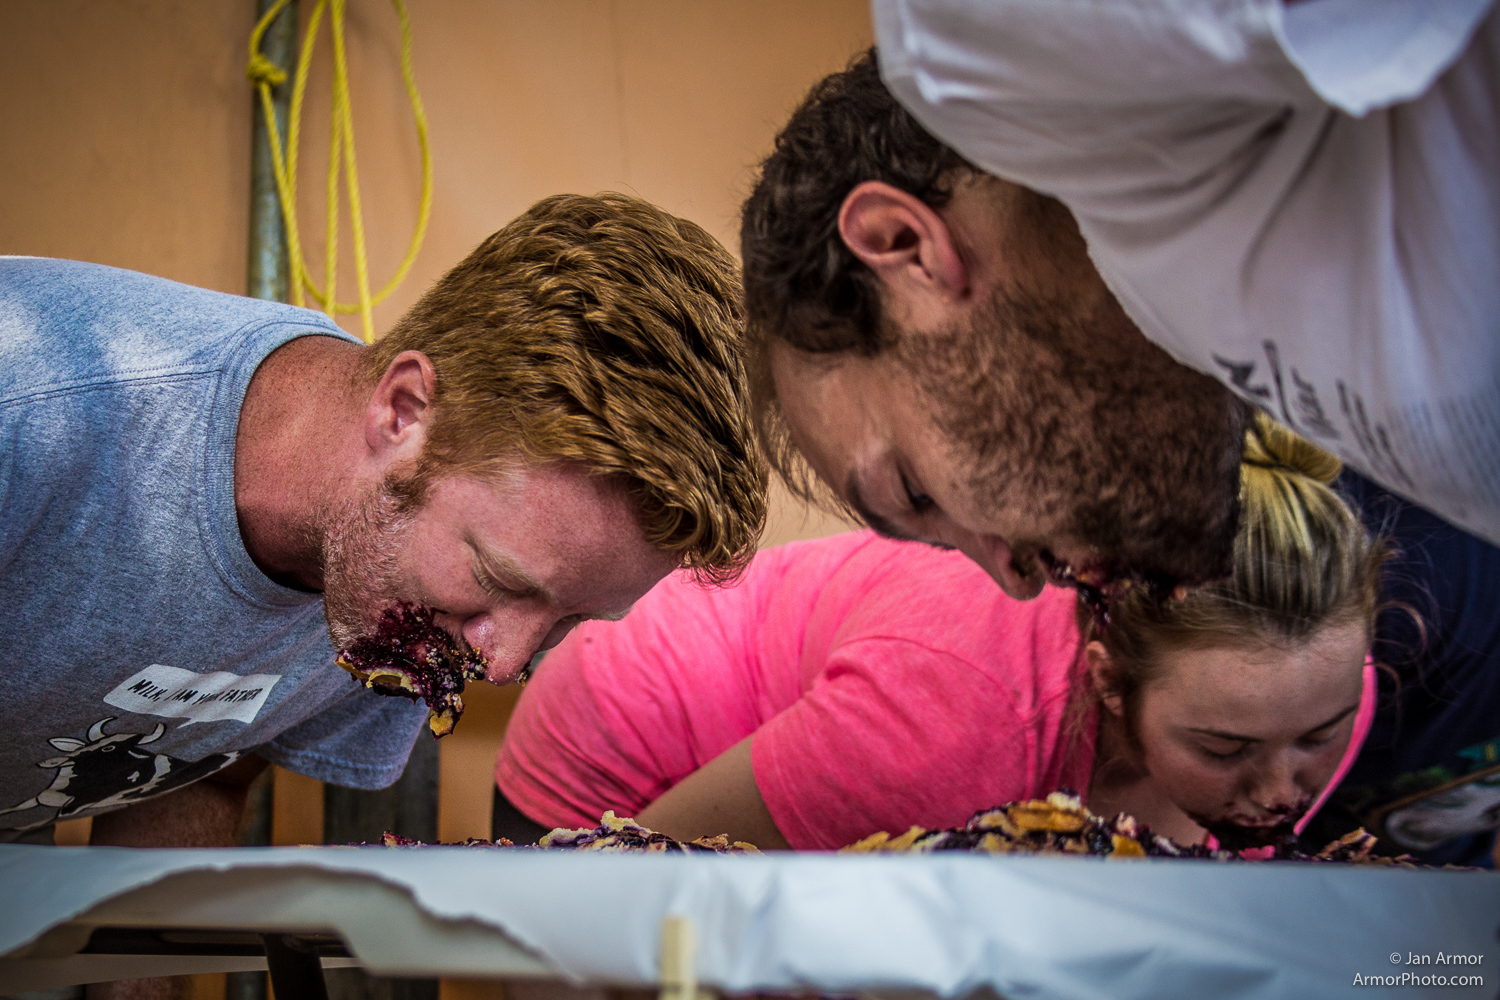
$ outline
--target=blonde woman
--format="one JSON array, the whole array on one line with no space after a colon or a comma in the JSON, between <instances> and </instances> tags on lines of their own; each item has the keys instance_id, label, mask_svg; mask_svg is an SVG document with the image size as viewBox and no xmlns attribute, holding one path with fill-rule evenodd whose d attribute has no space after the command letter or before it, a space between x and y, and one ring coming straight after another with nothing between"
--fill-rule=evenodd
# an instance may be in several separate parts
<instances>
[{"instance_id":1,"label":"blonde woman","mask_svg":"<svg viewBox=\"0 0 1500 1000\"><path fill-rule=\"evenodd\" d=\"M1162 605L1129 593L1105 621L1082 621L1089 696L1098 705L1094 761L1087 804L1097 813L1128 812L1180 842L1197 842L1207 830L1235 849L1285 836L1310 813L1314 800L1334 786L1353 733L1362 739L1373 718L1374 667L1368 658L1387 547L1372 543L1355 512L1330 488L1341 468L1337 459L1261 416L1247 437L1241 476L1242 519L1231 577Z\"/></svg>"}]
</instances>

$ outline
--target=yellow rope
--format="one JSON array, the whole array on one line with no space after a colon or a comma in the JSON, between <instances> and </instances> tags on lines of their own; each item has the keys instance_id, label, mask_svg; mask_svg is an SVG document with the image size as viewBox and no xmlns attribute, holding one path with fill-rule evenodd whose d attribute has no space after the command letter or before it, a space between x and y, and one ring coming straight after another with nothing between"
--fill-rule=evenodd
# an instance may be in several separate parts
<instances>
[{"instance_id":1,"label":"yellow rope","mask_svg":"<svg viewBox=\"0 0 1500 1000\"><path fill-rule=\"evenodd\" d=\"M329 315L360 312L365 342L374 341L373 306L387 298L406 278L419 250L429 221L432 196L432 164L425 113L414 80L411 63L411 29L404 0L391 0L403 34L400 61L402 76L414 115L422 163L422 190L417 224L408 251L388 284L371 295L362 208L355 155L352 108L349 93L344 27L345 0L318 0L309 17L299 55L289 113L287 148L281 146L270 88L285 83L288 74L260 52L261 38L290 0L277 0L255 27L250 38L247 75L258 89L268 133L276 182L287 233L290 293L294 304L304 305L304 290ZM326 181L327 210L324 287L320 288L313 279L304 259L296 213L296 187L302 111L313 50L325 8L330 8L330 31L333 41L334 64L328 173ZM339 212L339 177L341 168L349 198L359 299L351 304L336 299Z\"/></svg>"}]
</instances>

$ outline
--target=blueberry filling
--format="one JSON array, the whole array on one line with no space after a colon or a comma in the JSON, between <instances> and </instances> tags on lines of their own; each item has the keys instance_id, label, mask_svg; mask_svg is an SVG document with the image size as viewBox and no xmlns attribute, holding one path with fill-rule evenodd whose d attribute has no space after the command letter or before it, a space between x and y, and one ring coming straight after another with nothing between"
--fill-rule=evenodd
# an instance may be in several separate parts
<instances>
[{"instance_id":1,"label":"blueberry filling","mask_svg":"<svg viewBox=\"0 0 1500 1000\"><path fill-rule=\"evenodd\" d=\"M1285 860L1296 861L1389 864L1405 867L1421 867L1408 857L1388 858L1372 854L1377 839L1363 830L1352 832L1311 855L1300 850L1291 831L1292 821L1271 828L1217 827L1211 830L1220 841L1215 850L1201 844L1185 845L1156 834L1133 817L1123 813L1110 820L1088 812L1075 794L1065 789L1038 800L1015 802L975 813L964 826L945 829L914 827L898 836L880 832L842 850L853 853L919 853L957 851L997 854L1064 854L1121 858L1149 857L1235 861Z\"/></svg>"},{"instance_id":2,"label":"blueberry filling","mask_svg":"<svg viewBox=\"0 0 1500 1000\"><path fill-rule=\"evenodd\" d=\"M730 842L727 835L705 836L690 842L682 842L642 826L632 819L618 816L612 811L605 811L598 827L573 829L557 828L542 837L538 844L517 846L505 838L493 841L472 838L455 845L434 845L442 846L501 847L526 850L543 849L589 852L759 854L758 848L742 842ZM387 831L380 842L389 847L429 846Z\"/></svg>"},{"instance_id":3,"label":"blueberry filling","mask_svg":"<svg viewBox=\"0 0 1500 1000\"><path fill-rule=\"evenodd\" d=\"M1089 610L1097 628L1103 629L1110 624L1112 605L1131 590L1143 590L1153 603L1164 603L1178 588L1181 582L1167 574L1143 572L1096 565L1080 569L1058 558L1048 550L1041 549L1035 555L1052 585L1074 588Z\"/></svg>"},{"instance_id":4,"label":"blueberry filling","mask_svg":"<svg viewBox=\"0 0 1500 1000\"><path fill-rule=\"evenodd\" d=\"M429 708L428 726L435 738L449 734L456 725L464 707L461 694L467 681L484 678L488 664L484 656L434 623L432 609L404 602L384 611L373 632L338 653L337 663L376 693L422 700Z\"/></svg>"}]
</instances>

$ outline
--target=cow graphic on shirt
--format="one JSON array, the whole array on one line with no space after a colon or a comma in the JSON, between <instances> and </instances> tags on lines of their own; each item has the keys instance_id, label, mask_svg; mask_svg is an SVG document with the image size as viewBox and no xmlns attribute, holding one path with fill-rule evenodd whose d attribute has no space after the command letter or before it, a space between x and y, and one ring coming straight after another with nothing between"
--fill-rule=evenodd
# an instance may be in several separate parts
<instances>
[{"instance_id":1,"label":"cow graphic on shirt","mask_svg":"<svg viewBox=\"0 0 1500 1000\"><path fill-rule=\"evenodd\" d=\"M116 718L112 716L97 721L82 740L71 737L56 737L47 741L63 754L40 761L37 766L57 770L49 787L28 800L0 810L1 814L44 808L57 810L50 818L26 824L32 826L119 807L180 787L214 772L235 760L240 753L214 754L192 763L153 752L148 746L164 735L165 724L158 724L149 734L127 733L106 734L105 727Z\"/></svg>"}]
</instances>

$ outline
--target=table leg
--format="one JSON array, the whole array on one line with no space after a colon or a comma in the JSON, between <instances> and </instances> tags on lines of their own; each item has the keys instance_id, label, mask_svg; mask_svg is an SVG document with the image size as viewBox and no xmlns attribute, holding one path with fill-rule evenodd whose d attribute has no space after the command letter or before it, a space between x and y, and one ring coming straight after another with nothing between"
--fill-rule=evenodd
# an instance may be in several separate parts
<instances>
[{"instance_id":1,"label":"table leg","mask_svg":"<svg viewBox=\"0 0 1500 1000\"><path fill-rule=\"evenodd\" d=\"M277 1000L329 1000L320 959L316 951L303 946L292 935L262 934L272 988Z\"/></svg>"}]
</instances>

